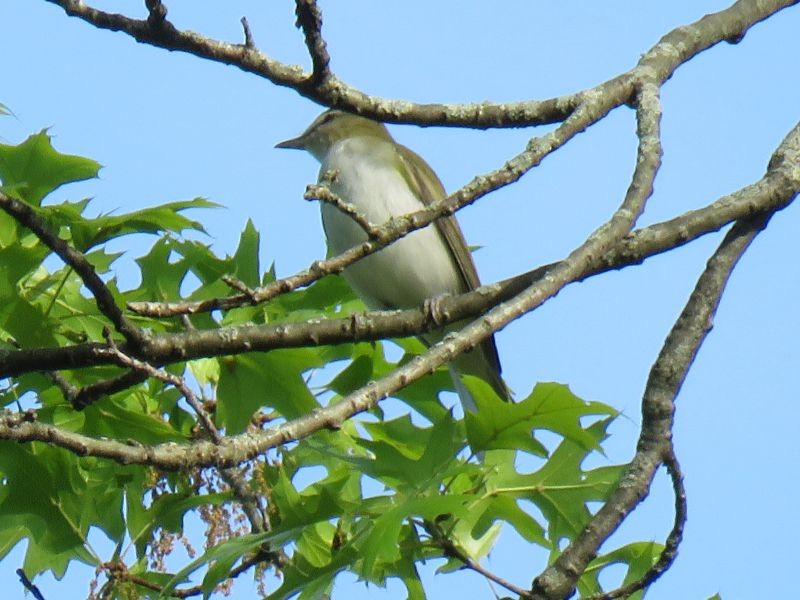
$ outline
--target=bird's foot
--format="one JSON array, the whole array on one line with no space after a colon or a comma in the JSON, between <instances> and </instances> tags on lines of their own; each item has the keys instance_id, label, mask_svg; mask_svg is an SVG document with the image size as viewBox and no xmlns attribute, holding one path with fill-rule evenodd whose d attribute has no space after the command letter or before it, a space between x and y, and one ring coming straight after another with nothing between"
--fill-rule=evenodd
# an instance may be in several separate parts
<instances>
[{"instance_id":1,"label":"bird's foot","mask_svg":"<svg viewBox=\"0 0 800 600\"><path fill-rule=\"evenodd\" d=\"M443 299L449 297L448 293L424 300L422 309L425 314L426 322L435 327L440 327L449 319L449 314L447 311L443 310L441 304Z\"/></svg>"}]
</instances>

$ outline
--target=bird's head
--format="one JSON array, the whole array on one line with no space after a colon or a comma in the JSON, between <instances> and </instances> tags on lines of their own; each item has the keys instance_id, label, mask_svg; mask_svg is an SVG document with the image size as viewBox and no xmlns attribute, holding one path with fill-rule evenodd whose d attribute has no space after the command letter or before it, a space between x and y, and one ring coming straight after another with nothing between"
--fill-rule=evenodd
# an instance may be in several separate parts
<instances>
[{"instance_id":1,"label":"bird's head","mask_svg":"<svg viewBox=\"0 0 800 600\"><path fill-rule=\"evenodd\" d=\"M391 141L392 139L386 128L383 124L364 117L334 109L330 109L318 116L300 136L279 143L274 147L279 148L304 149L321 161L332 146L341 140L360 137L371 137Z\"/></svg>"}]
</instances>

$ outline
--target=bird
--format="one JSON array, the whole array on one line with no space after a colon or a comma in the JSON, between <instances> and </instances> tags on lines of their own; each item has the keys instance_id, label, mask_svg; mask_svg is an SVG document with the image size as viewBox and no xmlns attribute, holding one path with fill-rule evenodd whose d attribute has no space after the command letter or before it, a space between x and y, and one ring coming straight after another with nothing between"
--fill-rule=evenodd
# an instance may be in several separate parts
<instances>
[{"instance_id":1,"label":"bird","mask_svg":"<svg viewBox=\"0 0 800 600\"><path fill-rule=\"evenodd\" d=\"M395 141L383 123L358 115L330 108L317 117L300 136L276 144L276 148L306 150L320 163L319 179L337 196L373 224L383 224L391 218L419 210L446 197L445 188L431 167L417 153ZM378 310L414 308L447 295L458 295L480 287L480 282L472 256L455 216L446 216L347 267L343 272L344 278L369 309ZM490 336L472 350L461 354L448 365L455 389L465 410L477 411L475 400L460 378L463 374L476 376L487 382L500 398L511 401L511 394L501 376L501 368L494 336ZM330 203L321 202L321 217L330 255L337 255L367 240L367 233L352 217ZM422 339L429 346L442 339L444 332L425 333Z\"/></svg>"}]
</instances>

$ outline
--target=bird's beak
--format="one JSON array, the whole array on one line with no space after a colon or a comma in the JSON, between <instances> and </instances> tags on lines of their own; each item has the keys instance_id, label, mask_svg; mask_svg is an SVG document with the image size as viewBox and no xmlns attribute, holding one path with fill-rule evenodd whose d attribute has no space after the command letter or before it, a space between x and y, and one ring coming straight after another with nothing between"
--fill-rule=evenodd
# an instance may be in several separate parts
<instances>
[{"instance_id":1,"label":"bird's beak","mask_svg":"<svg viewBox=\"0 0 800 600\"><path fill-rule=\"evenodd\" d=\"M281 142L275 145L275 148L288 149L305 149L305 136L301 134L301 136L287 140Z\"/></svg>"}]
</instances>

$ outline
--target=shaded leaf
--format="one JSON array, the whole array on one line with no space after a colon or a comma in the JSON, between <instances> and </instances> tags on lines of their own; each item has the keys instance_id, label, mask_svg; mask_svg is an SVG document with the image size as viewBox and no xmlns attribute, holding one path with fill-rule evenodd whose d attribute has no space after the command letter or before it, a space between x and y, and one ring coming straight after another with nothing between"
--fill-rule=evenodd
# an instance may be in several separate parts
<instances>
[{"instance_id":1,"label":"shaded leaf","mask_svg":"<svg viewBox=\"0 0 800 600\"><path fill-rule=\"evenodd\" d=\"M302 350L282 350L265 353L255 353L222 359L218 391L219 403L217 413L218 421L230 433L237 433L244 430L255 412L264 407L274 408L287 418L294 418L307 413L320 406L307 387L301 375L306 369L317 365L313 359L314 351Z\"/></svg>"}]
</instances>

